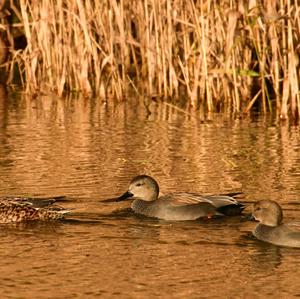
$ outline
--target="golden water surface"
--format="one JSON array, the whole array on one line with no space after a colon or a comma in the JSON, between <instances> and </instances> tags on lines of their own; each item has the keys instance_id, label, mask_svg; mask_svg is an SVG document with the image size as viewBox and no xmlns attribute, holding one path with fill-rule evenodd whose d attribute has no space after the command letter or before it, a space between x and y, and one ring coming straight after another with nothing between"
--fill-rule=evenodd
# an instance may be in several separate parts
<instances>
[{"instance_id":1,"label":"golden water surface","mask_svg":"<svg viewBox=\"0 0 300 299\"><path fill-rule=\"evenodd\" d=\"M73 211L66 221L45 223L40 222L15 225L0 225L0 272L1 298L292 298L300 295L300 250L278 247L255 240L250 233L256 223L243 221L239 217L182 222L169 222L135 216L127 203L103 203L104 199L115 197L125 192L132 177L139 174L147 174L156 178L163 193L174 191L189 191L203 193L221 193L243 190L248 212L254 200L270 198L278 200L284 209L285 221L300 219L300 135L298 126L258 116L229 117L222 115L202 116L200 112L178 109L167 104L133 99L116 104L109 100L59 99L53 96L44 96L34 99L21 95L8 95L4 93L0 97L0 195L45 196L66 195L68 200L61 204Z\"/></svg>"}]
</instances>

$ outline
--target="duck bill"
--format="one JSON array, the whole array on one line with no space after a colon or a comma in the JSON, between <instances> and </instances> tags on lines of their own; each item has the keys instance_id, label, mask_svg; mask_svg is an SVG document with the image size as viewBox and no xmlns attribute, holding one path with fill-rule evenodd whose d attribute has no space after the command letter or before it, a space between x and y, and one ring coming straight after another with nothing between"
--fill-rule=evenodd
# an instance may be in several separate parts
<instances>
[{"instance_id":1,"label":"duck bill","mask_svg":"<svg viewBox=\"0 0 300 299\"><path fill-rule=\"evenodd\" d=\"M133 194L130 192L128 191L126 192L122 195L119 197L118 197L116 201L124 201L129 200L132 196L133 198Z\"/></svg>"},{"instance_id":2,"label":"duck bill","mask_svg":"<svg viewBox=\"0 0 300 299\"><path fill-rule=\"evenodd\" d=\"M247 214L245 215L245 219L248 221L256 221L256 220L252 213Z\"/></svg>"}]
</instances>

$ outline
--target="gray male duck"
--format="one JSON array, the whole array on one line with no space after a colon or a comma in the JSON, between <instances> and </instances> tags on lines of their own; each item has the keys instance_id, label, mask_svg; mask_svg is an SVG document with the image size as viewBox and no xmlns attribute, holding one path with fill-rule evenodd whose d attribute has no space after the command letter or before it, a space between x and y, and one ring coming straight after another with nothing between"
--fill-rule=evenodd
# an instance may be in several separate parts
<instances>
[{"instance_id":1,"label":"gray male duck","mask_svg":"<svg viewBox=\"0 0 300 299\"><path fill-rule=\"evenodd\" d=\"M0 223L13 223L25 221L40 220L46 221L47 220L53 220L62 219L66 213L70 212L57 205L52 205L64 197L43 198L13 197L0 197Z\"/></svg>"},{"instance_id":2,"label":"gray male duck","mask_svg":"<svg viewBox=\"0 0 300 299\"><path fill-rule=\"evenodd\" d=\"M190 220L195 220L199 218L226 215L232 216L241 214L244 208L244 206L233 198L234 197L223 195L218 195L204 196L194 193L180 192L172 193L159 197L159 186L155 179L146 175L139 175L132 179L128 191L118 198L117 201L129 200L133 200L131 206L134 212L140 214L165 220L175 220L179 221Z\"/></svg>"},{"instance_id":3,"label":"gray male duck","mask_svg":"<svg viewBox=\"0 0 300 299\"><path fill-rule=\"evenodd\" d=\"M284 224L282 223L283 215L282 210L279 204L272 200L260 200L254 204L253 209L252 215L259 223L252 232L254 236L258 239L275 245L291 247L300 247L300 223L290 223Z\"/></svg>"}]
</instances>

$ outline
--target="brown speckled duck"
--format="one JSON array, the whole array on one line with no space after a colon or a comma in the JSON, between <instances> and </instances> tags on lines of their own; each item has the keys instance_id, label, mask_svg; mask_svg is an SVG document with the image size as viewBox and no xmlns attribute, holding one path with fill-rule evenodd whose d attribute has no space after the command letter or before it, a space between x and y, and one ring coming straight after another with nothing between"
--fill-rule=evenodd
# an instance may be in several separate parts
<instances>
[{"instance_id":1,"label":"brown speckled duck","mask_svg":"<svg viewBox=\"0 0 300 299\"><path fill-rule=\"evenodd\" d=\"M62 199L62 197L44 198L38 198L16 197L0 197L0 223L12 223L25 221L40 220L44 221L62 219L69 210L63 209L62 207L55 205L51 205L58 201Z\"/></svg>"}]
</instances>

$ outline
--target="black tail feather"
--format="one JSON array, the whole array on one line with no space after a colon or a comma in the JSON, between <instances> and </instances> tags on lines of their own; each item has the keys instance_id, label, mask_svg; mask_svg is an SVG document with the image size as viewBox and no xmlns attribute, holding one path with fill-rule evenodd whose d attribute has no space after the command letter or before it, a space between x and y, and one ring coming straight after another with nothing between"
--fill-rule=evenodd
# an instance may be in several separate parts
<instances>
[{"instance_id":1,"label":"black tail feather","mask_svg":"<svg viewBox=\"0 0 300 299\"><path fill-rule=\"evenodd\" d=\"M240 215L245 208L246 207L242 204L232 204L224 206L217 208L217 210L218 212L223 214L227 216L231 216Z\"/></svg>"}]
</instances>

